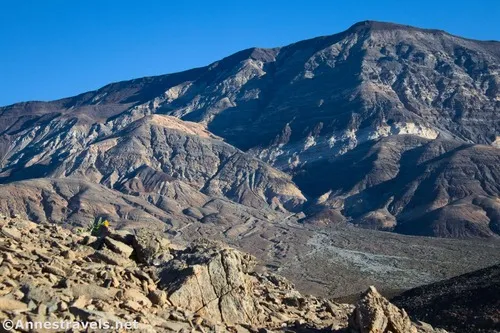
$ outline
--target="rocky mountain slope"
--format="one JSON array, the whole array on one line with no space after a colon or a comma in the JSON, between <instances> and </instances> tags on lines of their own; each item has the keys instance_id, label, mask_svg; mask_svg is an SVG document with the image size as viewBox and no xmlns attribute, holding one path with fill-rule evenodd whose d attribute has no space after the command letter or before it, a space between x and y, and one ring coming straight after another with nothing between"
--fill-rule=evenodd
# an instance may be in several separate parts
<instances>
[{"instance_id":1,"label":"rocky mountain slope","mask_svg":"<svg viewBox=\"0 0 500 333\"><path fill-rule=\"evenodd\" d=\"M163 212L154 213L154 218L165 222L173 215L180 220L216 220L215 216L201 212L206 202L223 201L230 211L257 209L270 216L276 211L286 214L305 211L305 222L350 222L360 226L411 234L461 238L498 236L499 211L498 143L500 99L500 43L468 40L436 30L427 30L393 24L367 21L356 24L342 33L306 40L282 48L244 50L205 67L178 73L114 83L95 91L52 102L27 102L0 108L0 181L10 187L25 187L12 183L40 178L69 178L100 185L117 192L116 196L131 195L147 201ZM43 208L62 201L56 196L44 198L48 205L26 209L18 205L19 212L37 220L67 221L72 219L75 205L63 205L70 214L55 214ZM139 220L137 216L116 212L130 209L120 203L110 217L122 219Z\"/></svg>"},{"instance_id":2,"label":"rocky mountain slope","mask_svg":"<svg viewBox=\"0 0 500 333\"><path fill-rule=\"evenodd\" d=\"M165 186L166 182L177 183L187 191L200 191L216 197L226 197L250 207L259 208L272 204L283 205L292 210L300 206L304 199L301 193L284 173L278 171L225 143L198 125L181 121L175 118L159 115L140 118L123 129L112 134L101 140L97 140L79 148L74 146L71 141L78 135L69 128L60 133L37 133L37 127L25 128L35 136L28 144L17 142L20 146L12 148L7 155L14 154L9 159L15 159L14 163L7 163L2 174L4 182L41 177L50 178L76 178L99 184L105 185L110 188L118 187L125 192L150 192L161 195L171 190L172 186ZM150 182L149 186L145 185L141 176L147 176ZM26 133L19 138L26 139Z\"/></svg>"},{"instance_id":3,"label":"rocky mountain slope","mask_svg":"<svg viewBox=\"0 0 500 333\"><path fill-rule=\"evenodd\" d=\"M314 162L305 167L294 179L298 185L307 195L320 197L310 208L307 221L315 222L342 221L349 217L353 223L370 228L392 230L405 234L461 238L476 237L489 237L498 235L500 231L499 209L500 149L491 146L466 144L455 141L440 139L431 140L410 135L397 135L362 144L334 160ZM318 179L317 174L325 175ZM338 216L337 220L330 217Z\"/></svg>"},{"instance_id":4,"label":"rocky mountain slope","mask_svg":"<svg viewBox=\"0 0 500 333\"><path fill-rule=\"evenodd\" d=\"M287 280L273 274L253 272L254 259L250 256L218 243L203 240L185 247L173 244L165 238L147 229L139 229L133 233L104 228L97 229L97 237L84 233L77 234L53 224L37 224L17 218L0 217L0 246L2 250L0 261L0 321L11 320L15 326L14 332L37 331L25 329L29 322L64 322L72 324L76 321L106 324L112 328L88 330L99 332L118 332L117 326L127 322L139 332L315 332L321 331L370 333L383 332L404 333L418 333L447 332L420 322L414 324L405 312L390 303L371 287L355 305L340 304L328 299L302 295Z\"/></svg>"},{"instance_id":5,"label":"rocky mountain slope","mask_svg":"<svg viewBox=\"0 0 500 333\"><path fill-rule=\"evenodd\" d=\"M413 317L432 323L439 323L440 327L444 327L456 333L492 333L500 331L500 265L495 265L484 269L466 274L447 280L413 289L405 292L392 300L395 304L408 310Z\"/></svg>"}]
</instances>

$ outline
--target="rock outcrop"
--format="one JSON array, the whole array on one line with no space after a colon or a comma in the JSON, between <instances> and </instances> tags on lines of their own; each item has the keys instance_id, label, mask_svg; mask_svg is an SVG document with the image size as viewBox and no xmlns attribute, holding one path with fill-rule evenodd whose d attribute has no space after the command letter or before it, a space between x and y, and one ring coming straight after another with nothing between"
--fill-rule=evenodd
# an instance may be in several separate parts
<instances>
[{"instance_id":1,"label":"rock outcrop","mask_svg":"<svg viewBox=\"0 0 500 333\"><path fill-rule=\"evenodd\" d=\"M412 324L407 314L390 303L378 293L374 287L370 287L357 304L352 317L351 318L351 327L361 333L383 333L387 332L398 333L417 333L416 329Z\"/></svg>"},{"instance_id":2,"label":"rock outcrop","mask_svg":"<svg viewBox=\"0 0 500 333\"><path fill-rule=\"evenodd\" d=\"M404 310L398 308L378 293L375 287L371 286L362 296L360 300L356 303L354 311L351 316L349 326L352 332L359 333L413 333L436 332L446 333L446 331L440 329L434 330L430 325L422 324L414 324Z\"/></svg>"},{"instance_id":3,"label":"rock outcrop","mask_svg":"<svg viewBox=\"0 0 500 333\"><path fill-rule=\"evenodd\" d=\"M256 324L260 321L257 315L259 304L253 299L253 284L248 274L253 268L253 258L235 250L211 244L195 244L184 251L168 262L161 272L160 285L168 291L168 298L173 305L188 309L229 324L242 323Z\"/></svg>"},{"instance_id":4,"label":"rock outcrop","mask_svg":"<svg viewBox=\"0 0 500 333\"><path fill-rule=\"evenodd\" d=\"M17 218L0 217L0 247L2 254L0 261L0 320L10 319L16 321L103 321L111 323L137 321L138 332L186 332L194 330L204 332L262 332L322 330L341 333L348 329L348 318L355 308L351 305L337 303L331 300L302 295L284 278L268 273L253 272L254 258L217 242L199 241L186 247L172 244L158 234L154 235L147 231L117 231L106 227L97 237L86 233L74 233L57 225L39 224ZM389 315L389 323L402 323L408 327L412 325L408 318L398 319L402 312L375 293L370 293L357 306L355 312L360 319L350 326L355 328L372 321L381 327L379 321ZM374 306L377 317L366 315ZM383 309L383 317L378 314L379 308Z\"/></svg>"}]
</instances>

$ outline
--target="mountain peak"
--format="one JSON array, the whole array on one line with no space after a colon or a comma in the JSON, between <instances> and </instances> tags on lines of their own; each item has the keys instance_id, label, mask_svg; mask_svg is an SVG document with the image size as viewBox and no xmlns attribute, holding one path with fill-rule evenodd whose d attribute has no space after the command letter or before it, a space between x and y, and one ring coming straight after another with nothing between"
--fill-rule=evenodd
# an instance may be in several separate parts
<instances>
[{"instance_id":1,"label":"mountain peak","mask_svg":"<svg viewBox=\"0 0 500 333\"><path fill-rule=\"evenodd\" d=\"M445 31L437 29L428 29L420 28L408 25L400 24L396 23L379 21L369 20L364 20L366 21L361 21L354 24L346 31L356 31L356 32L364 30L378 31L385 30L396 30L415 31L419 31L431 33L446 33Z\"/></svg>"}]
</instances>

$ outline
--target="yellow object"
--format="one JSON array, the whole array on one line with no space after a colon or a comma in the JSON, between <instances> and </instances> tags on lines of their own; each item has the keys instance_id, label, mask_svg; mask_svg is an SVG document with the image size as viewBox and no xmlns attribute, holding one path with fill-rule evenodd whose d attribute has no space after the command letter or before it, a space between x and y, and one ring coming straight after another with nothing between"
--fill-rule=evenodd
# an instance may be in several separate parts
<instances>
[{"instance_id":1,"label":"yellow object","mask_svg":"<svg viewBox=\"0 0 500 333\"><path fill-rule=\"evenodd\" d=\"M108 227L109 227L110 224L108 220L106 220L103 222L103 226Z\"/></svg>"}]
</instances>

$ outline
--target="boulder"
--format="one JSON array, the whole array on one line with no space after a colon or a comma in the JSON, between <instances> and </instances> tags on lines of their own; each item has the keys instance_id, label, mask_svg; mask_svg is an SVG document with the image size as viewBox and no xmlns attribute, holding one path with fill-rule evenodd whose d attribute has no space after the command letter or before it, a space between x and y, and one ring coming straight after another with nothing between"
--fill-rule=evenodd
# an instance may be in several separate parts
<instances>
[{"instance_id":1,"label":"boulder","mask_svg":"<svg viewBox=\"0 0 500 333\"><path fill-rule=\"evenodd\" d=\"M161 306L165 304L167 301L167 296L165 292L166 291L160 290L159 289L157 290L151 291L148 295L149 300L153 303L152 304Z\"/></svg>"},{"instance_id":2,"label":"boulder","mask_svg":"<svg viewBox=\"0 0 500 333\"><path fill-rule=\"evenodd\" d=\"M150 307L152 304L151 300L143 294L143 293L136 289L129 289L124 292L124 294L123 298L126 300L131 300L136 302L143 306L148 307Z\"/></svg>"},{"instance_id":3,"label":"boulder","mask_svg":"<svg viewBox=\"0 0 500 333\"><path fill-rule=\"evenodd\" d=\"M134 262L106 248L101 249L95 252L91 257L95 260L101 262L102 262L113 265L126 267L135 266Z\"/></svg>"},{"instance_id":4,"label":"boulder","mask_svg":"<svg viewBox=\"0 0 500 333\"><path fill-rule=\"evenodd\" d=\"M19 241L20 240L21 240L22 235L20 231L18 229L9 227L3 227L1 230L2 234L8 237Z\"/></svg>"},{"instance_id":5,"label":"boulder","mask_svg":"<svg viewBox=\"0 0 500 333\"><path fill-rule=\"evenodd\" d=\"M62 277L66 277L67 273L63 270L60 268L50 265L46 265L42 267L42 272L47 273L53 274Z\"/></svg>"},{"instance_id":6,"label":"boulder","mask_svg":"<svg viewBox=\"0 0 500 333\"><path fill-rule=\"evenodd\" d=\"M169 241L160 234L151 230L145 229L136 230L133 241L133 247L136 253L137 259L139 262L150 265L153 264L157 265L163 261L171 258L169 251Z\"/></svg>"},{"instance_id":7,"label":"boulder","mask_svg":"<svg viewBox=\"0 0 500 333\"><path fill-rule=\"evenodd\" d=\"M7 297L0 297L0 311L24 311L28 310L27 304Z\"/></svg>"},{"instance_id":8,"label":"boulder","mask_svg":"<svg viewBox=\"0 0 500 333\"><path fill-rule=\"evenodd\" d=\"M161 273L160 286L167 291L168 299L173 305L191 310L199 314L230 325L239 323L244 324L256 323L259 305L254 301L252 283L247 273L254 267L254 258L238 251L213 242L198 242L187 249L164 266Z\"/></svg>"},{"instance_id":9,"label":"boulder","mask_svg":"<svg viewBox=\"0 0 500 333\"><path fill-rule=\"evenodd\" d=\"M352 333L418 333L417 329L412 323L406 312L392 304L380 294L378 292L375 287L371 286L363 295L357 303L354 311L349 319L349 326Z\"/></svg>"},{"instance_id":10,"label":"boulder","mask_svg":"<svg viewBox=\"0 0 500 333\"><path fill-rule=\"evenodd\" d=\"M93 299L97 299L105 301L108 301L114 298L118 291L118 289L114 288L106 288L102 287L92 284L76 284L71 286L72 293L76 298L81 297Z\"/></svg>"},{"instance_id":11,"label":"boulder","mask_svg":"<svg viewBox=\"0 0 500 333\"><path fill-rule=\"evenodd\" d=\"M20 289L23 293L24 297L23 296L23 301L27 303L33 301L38 304L42 303L47 304L56 304L60 301L59 296L54 293L53 289L49 286L41 284L42 285L37 285L35 280L30 280L28 283L21 285Z\"/></svg>"},{"instance_id":12,"label":"boulder","mask_svg":"<svg viewBox=\"0 0 500 333\"><path fill-rule=\"evenodd\" d=\"M109 237L105 237L105 242L106 246L114 252L123 256L126 258L130 257L133 251L133 248L124 243L120 241L115 240Z\"/></svg>"},{"instance_id":13,"label":"boulder","mask_svg":"<svg viewBox=\"0 0 500 333\"><path fill-rule=\"evenodd\" d=\"M123 230L109 229L109 233L108 237L109 237L115 240L123 243L127 245L132 246L133 244L134 236L133 232L132 232L128 230Z\"/></svg>"}]
</instances>

